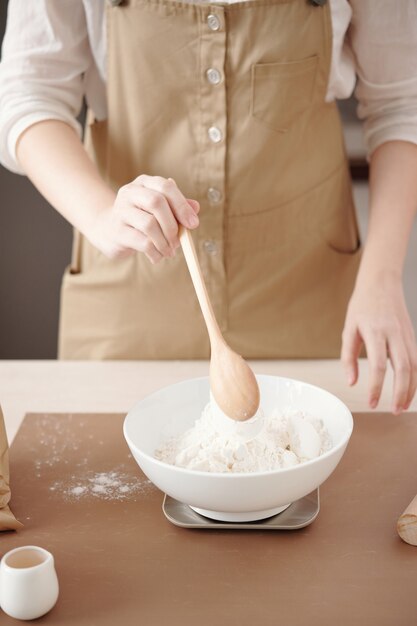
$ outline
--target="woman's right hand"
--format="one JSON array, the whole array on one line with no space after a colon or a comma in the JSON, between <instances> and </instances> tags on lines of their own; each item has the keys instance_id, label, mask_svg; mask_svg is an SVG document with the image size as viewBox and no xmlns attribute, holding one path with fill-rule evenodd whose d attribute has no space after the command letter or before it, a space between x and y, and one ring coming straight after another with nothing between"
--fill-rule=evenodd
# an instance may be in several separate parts
<instances>
[{"instance_id":1,"label":"woman's right hand","mask_svg":"<svg viewBox=\"0 0 417 626\"><path fill-rule=\"evenodd\" d=\"M109 258L122 258L138 252L143 252L154 265L164 257L173 257L179 244L178 233L178 225L181 224L191 230L199 225L198 213L200 208L198 201L186 199L173 180L155 176L141 175L132 182L120 188L112 207L98 213L85 233L88 239Z\"/></svg>"}]
</instances>

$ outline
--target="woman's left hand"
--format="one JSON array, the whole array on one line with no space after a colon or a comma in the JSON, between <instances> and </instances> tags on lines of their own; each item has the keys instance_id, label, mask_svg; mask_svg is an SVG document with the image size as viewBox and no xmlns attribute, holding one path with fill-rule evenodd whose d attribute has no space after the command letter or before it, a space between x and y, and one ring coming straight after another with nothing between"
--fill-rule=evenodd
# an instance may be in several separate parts
<instances>
[{"instance_id":1,"label":"woman's left hand","mask_svg":"<svg viewBox=\"0 0 417 626\"><path fill-rule=\"evenodd\" d=\"M357 284L350 300L346 317L342 338L342 350L341 357L350 386L354 385L358 378L358 357L364 343L369 363L369 404L372 409L377 406L384 381L388 357L394 372L394 384L392 412L397 415L408 408L414 396L417 386L417 348L414 332L405 301L401 278L397 276L386 276L380 279Z\"/></svg>"}]
</instances>

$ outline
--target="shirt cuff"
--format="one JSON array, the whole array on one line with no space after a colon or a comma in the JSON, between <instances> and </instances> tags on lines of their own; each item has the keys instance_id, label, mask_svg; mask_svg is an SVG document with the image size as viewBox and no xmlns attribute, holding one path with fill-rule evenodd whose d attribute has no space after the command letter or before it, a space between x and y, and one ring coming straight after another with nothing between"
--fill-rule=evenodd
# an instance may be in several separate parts
<instances>
[{"instance_id":1,"label":"shirt cuff","mask_svg":"<svg viewBox=\"0 0 417 626\"><path fill-rule=\"evenodd\" d=\"M414 120L414 124L410 123L395 123L382 125L378 128L373 128L367 129L365 124L364 132L364 136L367 148L367 160L369 161L374 151L381 145L389 141L404 141L417 144L417 126Z\"/></svg>"},{"instance_id":2,"label":"shirt cuff","mask_svg":"<svg viewBox=\"0 0 417 626\"><path fill-rule=\"evenodd\" d=\"M17 143L23 132L33 125L41 121L54 120L65 122L75 130L80 138L82 137L82 128L76 119L70 117L66 117L53 112L44 111L44 112L39 111L35 113L26 115L18 119L10 128L5 140L0 160L5 167L16 174L25 175L25 173L17 159L16 152Z\"/></svg>"}]
</instances>

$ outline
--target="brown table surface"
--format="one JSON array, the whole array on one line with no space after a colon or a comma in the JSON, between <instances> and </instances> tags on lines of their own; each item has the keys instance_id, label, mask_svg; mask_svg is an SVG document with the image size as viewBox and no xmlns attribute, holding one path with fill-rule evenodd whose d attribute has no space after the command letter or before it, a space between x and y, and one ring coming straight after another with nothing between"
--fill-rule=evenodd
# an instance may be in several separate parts
<instances>
[{"instance_id":1,"label":"brown table surface","mask_svg":"<svg viewBox=\"0 0 417 626\"><path fill-rule=\"evenodd\" d=\"M417 549L402 542L396 534L395 521L417 491L417 414L396 417L386 414L356 414L354 434L340 465L321 489L321 511L313 525L297 531L242 531L188 530L172 526L161 513L162 493L148 483L130 455L122 433L123 415L28 414L11 448L12 508L25 527L21 532L0 534L1 554L17 546L33 544L48 548L55 557L61 592L56 608L36 622L60 626L212 626L216 624L231 626L305 626L415 626L417 622ZM137 484L133 490L116 497L95 493L68 495L72 488L95 484L88 480L96 473L116 472L123 485ZM19 622L0 614L0 625L8 626Z\"/></svg>"}]
</instances>

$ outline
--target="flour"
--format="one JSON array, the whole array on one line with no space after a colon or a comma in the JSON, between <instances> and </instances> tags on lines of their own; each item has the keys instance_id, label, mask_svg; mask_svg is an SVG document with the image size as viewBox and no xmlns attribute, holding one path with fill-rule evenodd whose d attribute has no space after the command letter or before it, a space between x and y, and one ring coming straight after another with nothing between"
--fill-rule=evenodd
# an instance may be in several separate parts
<instances>
[{"instance_id":1,"label":"flour","mask_svg":"<svg viewBox=\"0 0 417 626\"><path fill-rule=\"evenodd\" d=\"M104 441L88 431L89 425L88 420L75 418L70 414L64 417L52 414L45 414L35 422L36 426L35 434L26 442L34 475L46 485L51 498L55 500L74 501L86 499L136 501L151 493L155 488L148 479L136 473L136 466L129 468L132 456L127 449L122 462L108 471L104 471L97 454L97 448L104 445ZM57 474L65 478L58 480L53 480ZM107 465L105 455L102 464ZM101 449L100 456L105 452ZM102 470L97 472L93 468ZM89 445L84 445L87 440Z\"/></svg>"},{"instance_id":2,"label":"flour","mask_svg":"<svg viewBox=\"0 0 417 626\"><path fill-rule=\"evenodd\" d=\"M69 481L57 481L50 486L49 490L59 497L63 497L66 500L74 500L82 498L96 498L104 500L124 500L131 499L135 496L148 494L155 488L148 479L141 478L137 478L125 472L116 470L111 472L89 473L79 476L73 475Z\"/></svg>"},{"instance_id":3,"label":"flour","mask_svg":"<svg viewBox=\"0 0 417 626\"><path fill-rule=\"evenodd\" d=\"M69 464L68 456L77 456L77 466L86 466L88 463L88 458L79 456L78 452L81 445L81 440L85 439L84 432L85 422L81 421L77 422L77 429L73 425L73 416L70 414L64 419L53 414L45 414L43 417L35 422L36 426L35 435L30 443L28 442L29 451L33 453L33 459L36 476L40 479L44 472L56 466ZM92 435L87 436L91 439Z\"/></svg>"},{"instance_id":4,"label":"flour","mask_svg":"<svg viewBox=\"0 0 417 626\"><path fill-rule=\"evenodd\" d=\"M267 471L294 466L317 457L332 447L331 437L321 420L304 412L291 410L276 412L263 418L262 430L252 439L246 442L230 433L224 434L213 419L209 403L203 411L202 416L197 420L192 428L177 437L173 437L164 442L162 446L155 451L155 457L166 463L189 469L211 472L250 472Z\"/></svg>"}]
</instances>

